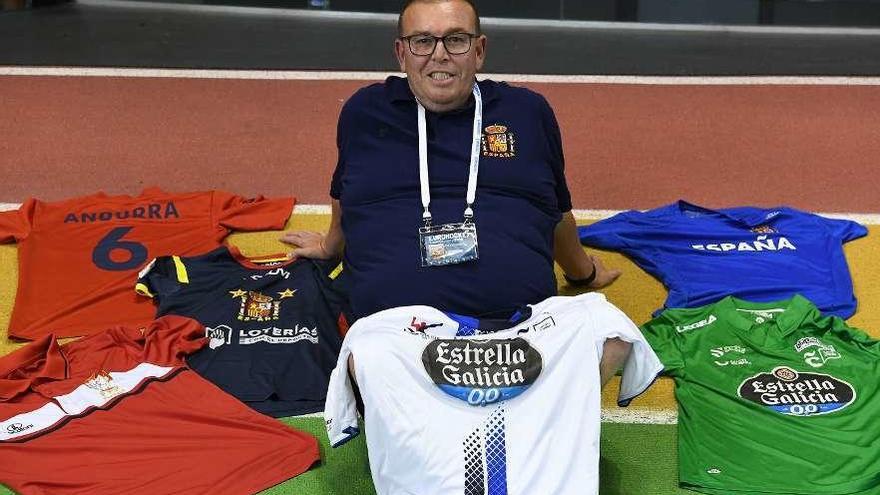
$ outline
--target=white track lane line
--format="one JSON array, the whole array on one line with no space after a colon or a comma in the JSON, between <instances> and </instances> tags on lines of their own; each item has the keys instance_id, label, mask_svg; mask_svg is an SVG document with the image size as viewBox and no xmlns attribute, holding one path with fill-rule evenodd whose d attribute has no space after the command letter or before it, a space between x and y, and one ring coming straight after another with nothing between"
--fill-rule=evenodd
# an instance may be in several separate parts
<instances>
[{"instance_id":1,"label":"white track lane line","mask_svg":"<svg viewBox=\"0 0 880 495\"><path fill-rule=\"evenodd\" d=\"M193 79L268 80L295 80L318 81L334 80L345 81L380 81L391 75L404 75L396 72L310 71L170 69L70 67L69 67L0 66L0 76L79 77L167 78ZM685 76L632 76L481 74L479 78L499 80L517 83L611 84L632 85L808 85L852 86L880 86L880 77L796 76L727 76L707 77Z\"/></svg>"}]
</instances>

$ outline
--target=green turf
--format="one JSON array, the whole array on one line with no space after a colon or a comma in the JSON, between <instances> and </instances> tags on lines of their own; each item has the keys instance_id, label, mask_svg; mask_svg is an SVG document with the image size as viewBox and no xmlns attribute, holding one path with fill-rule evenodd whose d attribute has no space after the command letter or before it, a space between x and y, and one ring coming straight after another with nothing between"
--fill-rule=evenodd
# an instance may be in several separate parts
<instances>
[{"instance_id":1,"label":"green turf","mask_svg":"<svg viewBox=\"0 0 880 495\"><path fill-rule=\"evenodd\" d=\"M371 481L366 451L365 435L359 435L339 448L330 448L328 441L323 418L286 418L281 420L297 429L309 432L320 441L321 465L288 481L263 492L264 495L296 494L301 495L359 495L376 494Z\"/></svg>"},{"instance_id":2,"label":"green turf","mask_svg":"<svg viewBox=\"0 0 880 495\"><path fill-rule=\"evenodd\" d=\"M676 425L656 425L603 423L602 430L600 469L600 495L698 495L697 492L678 488L677 481ZM284 418L285 423L315 435L320 441L322 464L306 473L263 492L262 495L358 495L375 494L370 478L364 435L360 435L340 448L335 449L329 448L322 418ZM852 495L880 495L880 487L870 490ZM717 491L718 494L730 495L736 492ZM510 494L515 495L538 495L534 494Z\"/></svg>"},{"instance_id":3,"label":"green turf","mask_svg":"<svg viewBox=\"0 0 880 495\"><path fill-rule=\"evenodd\" d=\"M664 495L695 494L676 487L677 459L675 451L676 425L607 424L603 425L600 466L601 495ZM264 491L262 495L370 495L375 494L370 478L366 452L365 437L361 435L339 448L333 449L328 446L323 418L288 418L281 420L294 427L315 435L320 441L322 463L302 475ZM7 495L13 493L7 489L0 487L0 494Z\"/></svg>"},{"instance_id":4,"label":"green turf","mask_svg":"<svg viewBox=\"0 0 880 495\"><path fill-rule=\"evenodd\" d=\"M675 441L676 427L671 425L611 424L605 423L603 427L600 465L601 495L662 495L695 494L677 487L677 457L675 453ZM358 495L375 493L370 480L365 444L363 435L337 449L329 448L324 430L323 420L319 418L293 418L283 420L292 426L312 433L320 440L323 465L264 492L267 495L293 494L312 495Z\"/></svg>"},{"instance_id":5,"label":"green turf","mask_svg":"<svg viewBox=\"0 0 880 495\"><path fill-rule=\"evenodd\" d=\"M677 488L677 456L675 450L676 425L611 424L606 422L603 426L600 466L601 495L665 495L694 494L694 492ZM324 430L323 420L319 418L291 418L284 421L292 426L316 435L321 444L322 466L264 492L267 495L293 494L312 495L350 495L375 494L370 479L364 439L363 435L337 449L329 448Z\"/></svg>"},{"instance_id":6,"label":"green turf","mask_svg":"<svg viewBox=\"0 0 880 495\"><path fill-rule=\"evenodd\" d=\"M676 425L611 424L606 422L602 427L602 433L600 467L600 495L673 495L684 494L695 495L695 492L677 488L677 478Z\"/></svg>"}]
</instances>

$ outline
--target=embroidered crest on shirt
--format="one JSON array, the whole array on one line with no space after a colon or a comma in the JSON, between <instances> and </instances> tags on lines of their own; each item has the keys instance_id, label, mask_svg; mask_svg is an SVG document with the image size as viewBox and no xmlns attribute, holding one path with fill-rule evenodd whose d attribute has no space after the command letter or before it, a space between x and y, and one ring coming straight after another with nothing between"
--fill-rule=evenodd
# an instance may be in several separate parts
<instances>
[{"instance_id":1,"label":"embroidered crest on shirt","mask_svg":"<svg viewBox=\"0 0 880 495\"><path fill-rule=\"evenodd\" d=\"M266 321L279 319L281 301L276 301L273 297L254 291L246 291L240 290L228 291L232 297L241 299L240 311L237 317L239 321ZM279 293L281 299L288 297L292 297L294 291L284 291L284 293Z\"/></svg>"},{"instance_id":2,"label":"embroidered crest on shirt","mask_svg":"<svg viewBox=\"0 0 880 495\"><path fill-rule=\"evenodd\" d=\"M484 128L484 132L481 140L482 156L489 157L510 158L515 157L515 140L513 132L506 126L498 124L494 124Z\"/></svg>"},{"instance_id":3,"label":"embroidered crest on shirt","mask_svg":"<svg viewBox=\"0 0 880 495\"><path fill-rule=\"evenodd\" d=\"M814 337L805 337L798 340L795 345L795 352L802 353L805 363L814 368L823 367L828 360L841 358L840 353L835 349L833 345L826 344Z\"/></svg>"},{"instance_id":4,"label":"embroidered crest on shirt","mask_svg":"<svg viewBox=\"0 0 880 495\"><path fill-rule=\"evenodd\" d=\"M110 399L124 392L123 390L115 384L112 377L108 372L102 370L93 374L85 381L85 385L90 388L97 391L105 399Z\"/></svg>"},{"instance_id":5,"label":"embroidered crest on shirt","mask_svg":"<svg viewBox=\"0 0 880 495\"><path fill-rule=\"evenodd\" d=\"M751 228L750 230L755 233L762 234L766 234L777 233L778 231L772 227L768 225L764 224L765 225L761 225Z\"/></svg>"}]
</instances>

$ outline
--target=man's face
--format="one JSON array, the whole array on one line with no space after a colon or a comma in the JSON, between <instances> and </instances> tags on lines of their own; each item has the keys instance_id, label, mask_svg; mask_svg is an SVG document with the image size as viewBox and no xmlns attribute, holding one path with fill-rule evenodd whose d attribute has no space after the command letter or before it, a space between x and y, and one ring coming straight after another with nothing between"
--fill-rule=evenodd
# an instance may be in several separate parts
<instances>
[{"instance_id":1,"label":"man's face","mask_svg":"<svg viewBox=\"0 0 880 495\"><path fill-rule=\"evenodd\" d=\"M406 40L396 40L395 49L401 70L407 74L411 90L427 109L437 112L453 110L464 106L470 95L476 72L482 68L485 53L486 37L482 35L471 40L471 47L466 53L458 55L449 54L444 44L438 41L433 54L420 56L412 53ZM455 33L465 33L476 34L476 21L474 12L466 2L454 0L437 3L419 2L411 4L404 13L401 24L402 36L408 36L424 34L440 37Z\"/></svg>"}]
</instances>

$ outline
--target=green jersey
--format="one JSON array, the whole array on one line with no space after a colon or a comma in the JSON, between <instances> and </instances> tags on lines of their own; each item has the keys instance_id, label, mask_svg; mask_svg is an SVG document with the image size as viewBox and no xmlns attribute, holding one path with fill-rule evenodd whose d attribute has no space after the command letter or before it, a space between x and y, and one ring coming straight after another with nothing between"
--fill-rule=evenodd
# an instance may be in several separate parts
<instances>
[{"instance_id":1,"label":"green jersey","mask_svg":"<svg viewBox=\"0 0 880 495\"><path fill-rule=\"evenodd\" d=\"M642 327L643 333L665 366L664 372L674 379L678 411L679 476L680 486L709 494L790 494L816 495L849 494L870 490L873 494L880 480L880 343L836 317L824 317L809 300L799 296L774 303L752 303L729 297L711 305L690 309L669 309Z\"/></svg>"}]
</instances>

